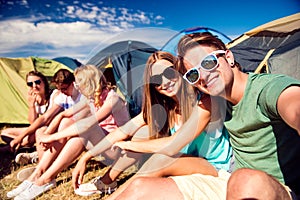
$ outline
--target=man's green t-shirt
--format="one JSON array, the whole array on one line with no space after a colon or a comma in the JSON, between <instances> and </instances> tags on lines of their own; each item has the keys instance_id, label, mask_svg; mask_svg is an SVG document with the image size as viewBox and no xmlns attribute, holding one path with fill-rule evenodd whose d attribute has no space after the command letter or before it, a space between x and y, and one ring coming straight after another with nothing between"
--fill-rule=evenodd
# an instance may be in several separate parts
<instances>
[{"instance_id":1,"label":"man's green t-shirt","mask_svg":"<svg viewBox=\"0 0 300 200\"><path fill-rule=\"evenodd\" d=\"M282 91L288 87L294 85L300 86L300 81L291 78L283 75L267 74L256 74L250 73L244 95L240 102L232 107L231 119L224 123L230 134L230 141L234 150L236 168L251 168L264 171L276 178L281 182L286 184L294 191L299 194L300 192L300 137L296 131L288 126L282 119L278 113L277 108L277 100Z\"/></svg>"}]
</instances>

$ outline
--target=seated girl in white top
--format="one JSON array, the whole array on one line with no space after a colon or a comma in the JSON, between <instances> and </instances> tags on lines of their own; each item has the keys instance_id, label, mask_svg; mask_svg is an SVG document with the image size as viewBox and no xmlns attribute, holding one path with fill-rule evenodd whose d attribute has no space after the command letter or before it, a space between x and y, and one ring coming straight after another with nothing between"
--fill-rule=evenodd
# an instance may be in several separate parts
<instances>
[{"instance_id":1,"label":"seated girl in white top","mask_svg":"<svg viewBox=\"0 0 300 200\"><path fill-rule=\"evenodd\" d=\"M28 98L27 96L29 110L28 115L28 121L30 125L41 115L45 113L49 106L51 100L50 95L50 91L49 84L46 77L40 72L36 71L29 71L26 76L26 80L28 88ZM22 127L18 128L7 128L1 131L1 139L8 144L15 138L28 128L26 127ZM35 137L34 135L28 136L24 138L22 142L22 146L26 146L28 147L32 146L35 142ZM8 147L7 150L11 150Z\"/></svg>"}]
</instances>

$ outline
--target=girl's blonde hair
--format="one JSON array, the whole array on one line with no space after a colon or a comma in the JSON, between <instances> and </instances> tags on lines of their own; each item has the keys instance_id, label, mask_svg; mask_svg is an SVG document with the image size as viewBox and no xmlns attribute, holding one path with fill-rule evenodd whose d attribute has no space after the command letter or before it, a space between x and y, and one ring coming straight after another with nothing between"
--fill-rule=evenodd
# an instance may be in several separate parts
<instances>
[{"instance_id":1,"label":"girl's blonde hair","mask_svg":"<svg viewBox=\"0 0 300 200\"><path fill-rule=\"evenodd\" d=\"M177 62L177 58L170 53L161 51L157 51L150 56L147 61L144 73L144 87L143 108L142 106L143 116L145 121L148 125L150 134L153 138L157 138L162 137L169 135L171 129L175 124L175 118L177 113L181 114L183 124L188 119L191 114L193 106L195 102L195 95L192 87L183 80L179 73L177 77L182 79L182 84L177 95L178 102L172 98L159 93L153 84L151 84L150 78L152 75L152 67L157 61L161 60L165 60L170 62L174 66L170 66L177 70L178 70Z\"/></svg>"},{"instance_id":2,"label":"girl's blonde hair","mask_svg":"<svg viewBox=\"0 0 300 200\"><path fill-rule=\"evenodd\" d=\"M93 99L94 101L95 106L98 107L102 106L103 103L100 98L102 91L106 88L108 88L108 84L105 77L100 69L93 65L83 65L75 69L74 74L76 81L76 83L80 88L81 93L85 96L90 99Z\"/></svg>"}]
</instances>

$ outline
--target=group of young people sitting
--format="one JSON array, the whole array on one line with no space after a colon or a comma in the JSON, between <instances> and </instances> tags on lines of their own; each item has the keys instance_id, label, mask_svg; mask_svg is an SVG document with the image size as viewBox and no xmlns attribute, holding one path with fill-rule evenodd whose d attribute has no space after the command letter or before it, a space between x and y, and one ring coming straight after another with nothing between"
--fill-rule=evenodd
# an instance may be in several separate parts
<instances>
[{"instance_id":1,"label":"group of young people sitting","mask_svg":"<svg viewBox=\"0 0 300 200\"><path fill-rule=\"evenodd\" d=\"M57 88L50 96L43 86L48 87L46 81L36 74L28 75L30 114L35 116L30 126L21 130L16 134L2 132L2 136L13 138L9 143L12 150L28 144L35 144L37 149L38 164L33 168L29 176L24 178L21 184L7 193L7 197L17 199L33 199L56 186L55 177L75 161L78 161L72 173L72 183L76 194L86 196L98 193L110 194L107 199L296 199L300 194L300 172L297 166L300 156L300 81L283 75L244 73L232 53L219 38L209 33L194 33L183 36L179 42L176 56L167 52L157 51L150 56L145 66L142 112L131 119L124 100L114 90L106 80L101 70L92 65L84 65L75 69L74 73L61 69L54 76L53 81ZM90 182L82 183L88 161L99 154L113 162L103 176L97 176ZM117 179L122 172L135 163L140 164L138 171L122 185L117 185ZM44 112L38 112L37 105L46 107Z\"/></svg>"}]
</instances>

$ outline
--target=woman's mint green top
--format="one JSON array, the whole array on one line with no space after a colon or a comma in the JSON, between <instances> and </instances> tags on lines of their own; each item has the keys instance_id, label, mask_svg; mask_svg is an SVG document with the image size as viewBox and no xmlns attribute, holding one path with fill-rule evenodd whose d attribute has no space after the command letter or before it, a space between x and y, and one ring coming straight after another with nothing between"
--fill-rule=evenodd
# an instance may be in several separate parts
<instances>
[{"instance_id":1,"label":"woman's mint green top","mask_svg":"<svg viewBox=\"0 0 300 200\"><path fill-rule=\"evenodd\" d=\"M222 169L230 171L232 162L232 148L229 142L229 135L221 120L219 120L214 122L210 122L208 126L205 131L204 131L196 138L190 143L183 148L180 152L186 154L204 158L218 169ZM176 126L171 129L171 134L174 134L180 127Z\"/></svg>"}]
</instances>

